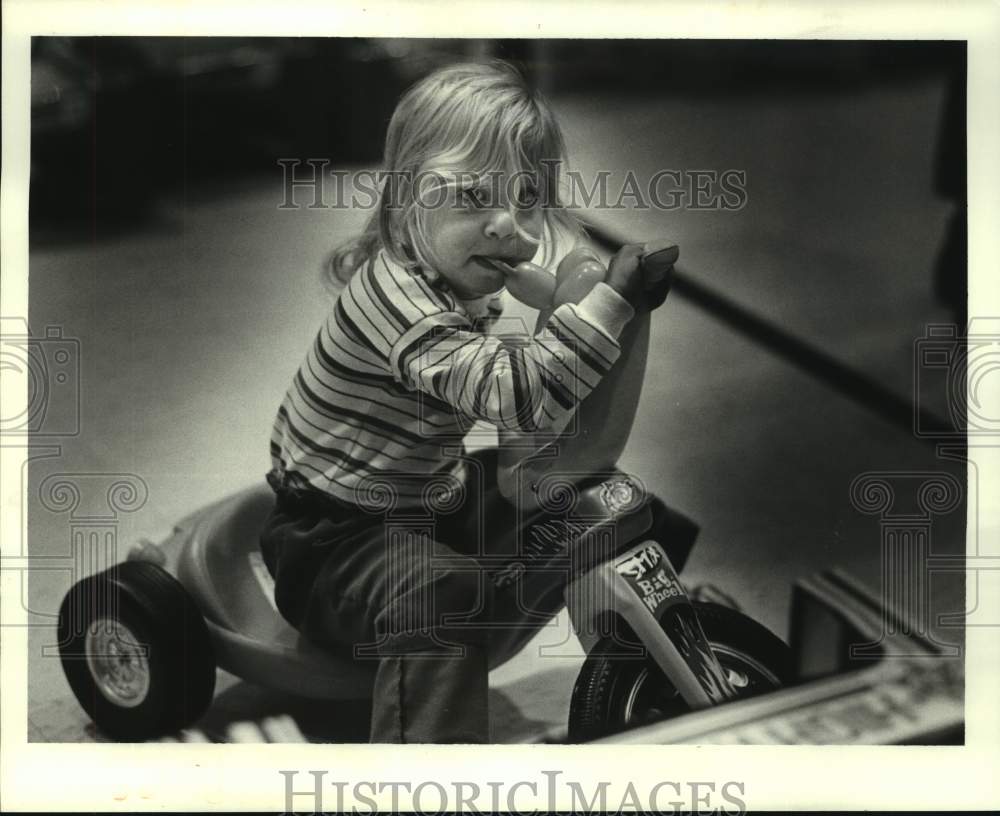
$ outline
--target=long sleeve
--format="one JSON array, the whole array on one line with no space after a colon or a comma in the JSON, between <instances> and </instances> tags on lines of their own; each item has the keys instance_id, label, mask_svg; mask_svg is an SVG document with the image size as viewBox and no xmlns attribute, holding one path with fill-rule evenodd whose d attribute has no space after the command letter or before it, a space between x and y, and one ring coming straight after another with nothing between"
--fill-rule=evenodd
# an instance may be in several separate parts
<instances>
[{"instance_id":1,"label":"long sleeve","mask_svg":"<svg viewBox=\"0 0 1000 816\"><path fill-rule=\"evenodd\" d=\"M504 318L502 296L492 297L473 316L447 289L436 287L382 253L355 274L334 304L286 392L271 431L271 461L277 477L316 488L351 504L363 503L374 481L388 486L398 507L424 507L426 479L452 480L456 486L465 478L465 461L446 455L441 441L462 439L469 430L470 418L486 420L505 433L534 433L568 418L580 401L594 388L621 353L617 338L632 315L631 306L609 287L601 283L578 304L560 306L537 336L531 338L518 318ZM497 335L513 326L516 336Z\"/></svg>"},{"instance_id":2,"label":"long sleeve","mask_svg":"<svg viewBox=\"0 0 1000 816\"><path fill-rule=\"evenodd\" d=\"M458 312L443 310L422 317L400 334L392 344L388 362L394 377L407 388L421 392L472 419L483 420L505 430L531 434L551 427L575 410L617 360L621 350L616 338L633 314L631 306L606 284L600 283L578 304L565 304L556 309L538 335L496 336L473 331L467 318Z\"/></svg>"}]
</instances>

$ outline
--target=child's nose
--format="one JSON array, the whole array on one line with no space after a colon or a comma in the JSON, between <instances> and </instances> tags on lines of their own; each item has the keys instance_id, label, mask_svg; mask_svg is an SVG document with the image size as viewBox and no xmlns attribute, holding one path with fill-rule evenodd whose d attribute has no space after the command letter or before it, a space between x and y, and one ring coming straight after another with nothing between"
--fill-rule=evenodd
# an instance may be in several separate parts
<instances>
[{"instance_id":1,"label":"child's nose","mask_svg":"<svg viewBox=\"0 0 1000 816\"><path fill-rule=\"evenodd\" d=\"M505 209L498 209L491 213L488 219L484 230L487 237L492 238L506 238L516 233L514 221L509 211Z\"/></svg>"}]
</instances>

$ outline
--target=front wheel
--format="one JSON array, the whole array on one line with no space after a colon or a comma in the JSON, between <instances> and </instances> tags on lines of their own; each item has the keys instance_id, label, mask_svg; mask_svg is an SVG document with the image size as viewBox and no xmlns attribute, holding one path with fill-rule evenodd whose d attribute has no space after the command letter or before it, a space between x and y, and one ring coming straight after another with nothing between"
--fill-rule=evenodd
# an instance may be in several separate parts
<instances>
[{"instance_id":1,"label":"front wheel","mask_svg":"<svg viewBox=\"0 0 1000 816\"><path fill-rule=\"evenodd\" d=\"M569 722L569 741L587 742L618 732L678 716L692 710L652 658L638 660L619 656L629 648L610 636L599 641L581 669L572 693ZM778 689L788 682L792 673L791 651L787 645L762 625L739 612L713 603L692 602L709 643L740 699ZM634 634L625 638L634 642Z\"/></svg>"}]
</instances>

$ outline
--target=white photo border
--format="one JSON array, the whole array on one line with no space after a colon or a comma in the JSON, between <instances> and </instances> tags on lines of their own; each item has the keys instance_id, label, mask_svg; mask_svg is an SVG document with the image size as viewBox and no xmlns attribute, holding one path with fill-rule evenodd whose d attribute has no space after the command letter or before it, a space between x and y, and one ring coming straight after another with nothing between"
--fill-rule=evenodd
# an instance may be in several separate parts
<instances>
[{"instance_id":1,"label":"white photo border","mask_svg":"<svg viewBox=\"0 0 1000 816\"><path fill-rule=\"evenodd\" d=\"M278 770L300 770L300 788L309 769L324 769L338 779L442 780L541 779L541 771L554 769L583 782L618 775L642 791L664 780L747 781L743 797L749 809L975 809L1000 804L998 690L1000 683L998 631L992 628L968 629L966 746L949 747L881 747L575 746L387 746L134 744L27 744L27 628L17 625L26 613L17 606L20 575L2 572L2 721L0 725L0 787L5 811L284 810L284 784ZM28 196L30 35L258 35L476 37L650 37L834 39L955 39L968 41L968 86L970 314L999 316L1000 216L1000 5L985 0L954 4L935 2L675 2L573 3L568 0L485 2L280 2L127 2L119 0L4 0L2 41L3 165L2 194L2 315L28 314ZM2 507L18 507L22 450L3 447ZM980 548L997 548L996 507L981 507L969 526L978 525ZM1000 496L995 462L986 451L980 464L980 497ZM3 512L2 541L23 540L17 513ZM996 620L1000 593L981 594L985 619ZM4 385L3 402L27 399ZM517 800L527 806L532 798L522 792Z\"/></svg>"}]
</instances>

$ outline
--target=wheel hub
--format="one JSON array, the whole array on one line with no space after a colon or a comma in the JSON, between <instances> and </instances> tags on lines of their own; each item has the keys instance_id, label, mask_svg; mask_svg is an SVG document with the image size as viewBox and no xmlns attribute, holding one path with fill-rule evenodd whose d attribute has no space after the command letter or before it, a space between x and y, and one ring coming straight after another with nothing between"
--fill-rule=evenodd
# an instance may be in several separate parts
<instances>
[{"instance_id":1,"label":"wheel hub","mask_svg":"<svg viewBox=\"0 0 1000 816\"><path fill-rule=\"evenodd\" d=\"M87 664L96 685L103 695L111 702L122 707L131 708L140 705L148 695L150 687L150 671L147 656L147 648L125 624L115 618L101 617L92 622L85 636L85 649Z\"/></svg>"},{"instance_id":2,"label":"wheel hub","mask_svg":"<svg viewBox=\"0 0 1000 816\"><path fill-rule=\"evenodd\" d=\"M730 668L725 670L729 684L734 688L739 689L745 688L749 686L749 678L746 673L739 672Z\"/></svg>"},{"instance_id":3,"label":"wheel hub","mask_svg":"<svg viewBox=\"0 0 1000 816\"><path fill-rule=\"evenodd\" d=\"M651 673L648 668L643 668L635 679L624 701L623 715L624 723L633 725L662 718L669 711L687 707L681 700L679 692L668 683L658 682L659 672ZM756 685L775 688L780 685L777 679L763 666L747 655L734 653L727 646L712 644L714 653L724 661L723 668L730 684L740 697L751 692ZM733 666L738 661L738 666Z\"/></svg>"}]
</instances>

